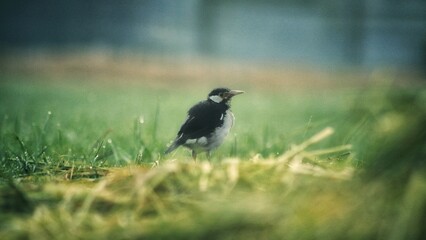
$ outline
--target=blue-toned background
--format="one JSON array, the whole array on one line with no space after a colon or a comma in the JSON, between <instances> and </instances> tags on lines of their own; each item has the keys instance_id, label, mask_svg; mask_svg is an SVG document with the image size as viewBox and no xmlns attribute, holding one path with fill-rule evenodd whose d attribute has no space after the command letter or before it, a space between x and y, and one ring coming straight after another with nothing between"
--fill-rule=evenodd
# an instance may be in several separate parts
<instances>
[{"instance_id":1,"label":"blue-toned background","mask_svg":"<svg viewBox=\"0 0 426 240\"><path fill-rule=\"evenodd\" d=\"M276 61L295 64L301 64L372 67L392 66L422 69L426 66L426 2L422 0L401 1L391 0L306 0L302 1L288 0L283 1L271 0L262 1L188 0L173 1L161 0L143 0L100 1L88 0L62 1L50 0L31 1L22 0L0 2L0 46L3 53L13 50L55 49L99 49L104 51L123 52L172 56L181 58L204 57L250 61Z\"/></svg>"}]
</instances>

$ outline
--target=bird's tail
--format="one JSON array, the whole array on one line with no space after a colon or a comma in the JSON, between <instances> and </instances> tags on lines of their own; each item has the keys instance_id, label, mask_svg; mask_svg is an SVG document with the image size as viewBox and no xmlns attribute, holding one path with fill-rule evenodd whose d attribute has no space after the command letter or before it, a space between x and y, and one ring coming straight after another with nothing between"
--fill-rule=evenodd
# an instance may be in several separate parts
<instances>
[{"instance_id":1,"label":"bird's tail","mask_svg":"<svg viewBox=\"0 0 426 240\"><path fill-rule=\"evenodd\" d=\"M167 154L171 152L180 146L181 145L176 142L178 141L174 141L167 149L164 154Z\"/></svg>"}]
</instances>

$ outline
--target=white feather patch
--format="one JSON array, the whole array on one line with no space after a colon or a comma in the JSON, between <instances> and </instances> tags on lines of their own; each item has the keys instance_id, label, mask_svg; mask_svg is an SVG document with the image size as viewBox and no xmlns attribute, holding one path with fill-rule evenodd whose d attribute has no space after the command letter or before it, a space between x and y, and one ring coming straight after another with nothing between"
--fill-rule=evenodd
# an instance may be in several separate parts
<instances>
[{"instance_id":1,"label":"white feather patch","mask_svg":"<svg viewBox=\"0 0 426 240\"><path fill-rule=\"evenodd\" d=\"M198 139L197 142L198 144L203 145L207 145L208 142L206 137L202 137Z\"/></svg>"},{"instance_id":2,"label":"white feather patch","mask_svg":"<svg viewBox=\"0 0 426 240\"><path fill-rule=\"evenodd\" d=\"M219 96L215 95L214 96L210 96L209 99L217 103L219 103L223 101L223 98Z\"/></svg>"},{"instance_id":3,"label":"white feather patch","mask_svg":"<svg viewBox=\"0 0 426 240\"><path fill-rule=\"evenodd\" d=\"M197 139L190 139L186 140L185 144L193 144L197 142Z\"/></svg>"}]
</instances>

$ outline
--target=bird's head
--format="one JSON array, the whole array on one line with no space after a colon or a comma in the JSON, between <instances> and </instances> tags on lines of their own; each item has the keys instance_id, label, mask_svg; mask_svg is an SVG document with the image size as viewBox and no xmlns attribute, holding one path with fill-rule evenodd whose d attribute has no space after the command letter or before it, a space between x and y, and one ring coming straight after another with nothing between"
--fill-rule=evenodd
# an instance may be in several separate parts
<instances>
[{"instance_id":1,"label":"bird's head","mask_svg":"<svg viewBox=\"0 0 426 240\"><path fill-rule=\"evenodd\" d=\"M209 93L208 98L210 100L217 103L225 103L229 102L231 98L237 95L244 93L244 91L236 90L231 90L227 88L216 88Z\"/></svg>"}]
</instances>

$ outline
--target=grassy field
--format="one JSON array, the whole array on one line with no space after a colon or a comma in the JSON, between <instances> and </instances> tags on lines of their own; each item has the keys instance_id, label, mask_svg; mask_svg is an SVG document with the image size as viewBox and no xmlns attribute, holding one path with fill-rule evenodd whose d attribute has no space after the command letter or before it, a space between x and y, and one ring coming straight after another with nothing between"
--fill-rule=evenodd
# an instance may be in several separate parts
<instances>
[{"instance_id":1,"label":"grassy field","mask_svg":"<svg viewBox=\"0 0 426 240\"><path fill-rule=\"evenodd\" d=\"M236 97L232 104L236 124L226 142L214 153L210 163L203 155L197 163L192 162L188 149L180 149L167 156L162 154L186 117L185 112L192 105L207 96L211 86L207 84L192 84L167 86L130 82L99 81L86 77L61 76L60 81L42 74L3 74L0 86L0 239L422 239L426 234L423 224L426 220L426 174L425 170L426 148L426 92L422 84L416 86L376 83L349 88L317 87L272 88L232 81L230 87L246 90L246 94Z\"/></svg>"}]
</instances>

